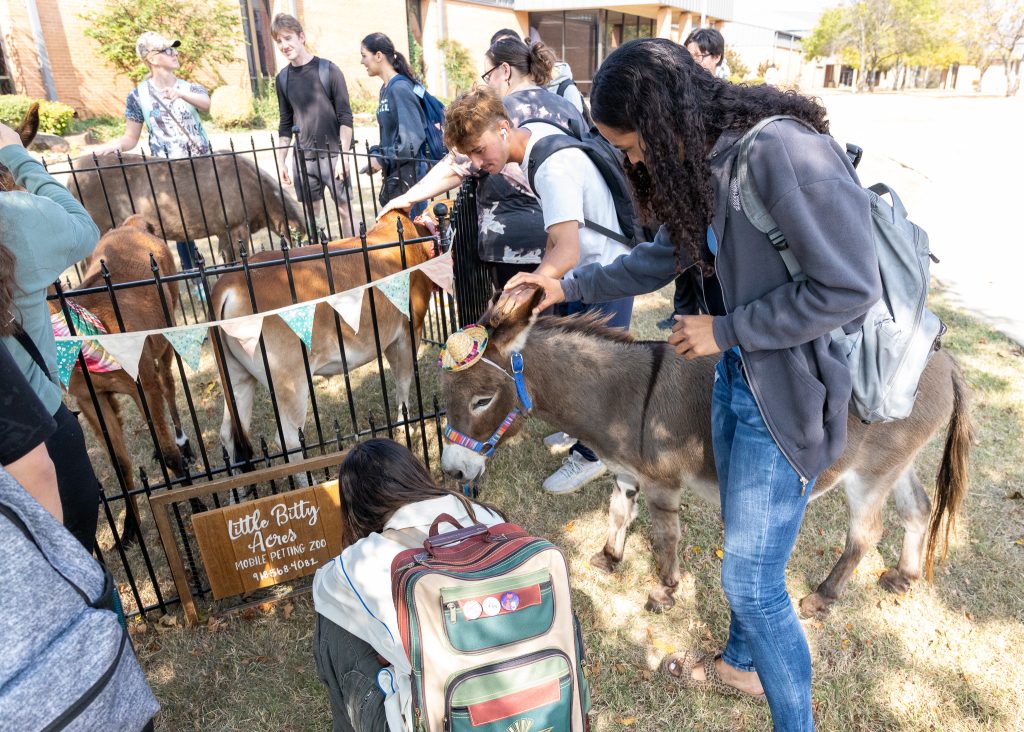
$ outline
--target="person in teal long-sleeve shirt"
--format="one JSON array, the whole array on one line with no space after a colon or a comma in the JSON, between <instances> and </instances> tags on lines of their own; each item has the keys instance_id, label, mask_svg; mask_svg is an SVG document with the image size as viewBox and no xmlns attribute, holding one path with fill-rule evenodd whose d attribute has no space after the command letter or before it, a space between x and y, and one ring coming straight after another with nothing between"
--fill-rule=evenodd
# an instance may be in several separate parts
<instances>
[{"instance_id":1,"label":"person in teal long-sleeve shirt","mask_svg":"<svg viewBox=\"0 0 1024 732\"><path fill-rule=\"evenodd\" d=\"M20 333L1 337L3 342L47 411L57 423L57 431L45 442L56 470L65 525L88 550L92 551L95 541L99 485L89 461L81 428L73 414L63 405L61 391L56 378L56 347L46 301L47 289L66 268L92 253L99 239L99 230L80 203L25 151L17 132L0 123L0 163L9 169L17 185L27 189L0 193L0 241L15 257L13 312L0 316L14 318L20 325Z\"/></svg>"}]
</instances>

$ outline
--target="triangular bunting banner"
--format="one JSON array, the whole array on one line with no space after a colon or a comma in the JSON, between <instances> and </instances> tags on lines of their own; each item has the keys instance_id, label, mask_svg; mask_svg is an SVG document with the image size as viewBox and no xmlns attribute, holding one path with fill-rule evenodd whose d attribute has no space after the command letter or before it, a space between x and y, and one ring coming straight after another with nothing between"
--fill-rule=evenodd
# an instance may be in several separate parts
<instances>
[{"instance_id":1,"label":"triangular bunting banner","mask_svg":"<svg viewBox=\"0 0 1024 732\"><path fill-rule=\"evenodd\" d=\"M358 333L362 308L364 289L360 289L344 292L331 297L328 302L338 313L345 322L354 332Z\"/></svg>"},{"instance_id":2,"label":"triangular bunting banner","mask_svg":"<svg viewBox=\"0 0 1024 732\"><path fill-rule=\"evenodd\" d=\"M453 285L454 277L452 257L450 253L429 261L423 264L421 268L423 272L437 285L443 290L451 294L453 291Z\"/></svg>"},{"instance_id":3,"label":"triangular bunting banner","mask_svg":"<svg viewBox=\"0 0 1024 732\"><path fill-rule=\"evenodd\" d=\"M58 375L65 388L69 387L69 382L71 374L76 364L77 358L83 341L76 340L70 341L59 340L56 342L57 354L57 365Z\"/></svg>"},{"instance_id":4,"label":"triangular bunting banner","mask_svg":"<svg viewBox=\"0 0 1024 732\"><path fill-rule=\"evenodd\" d=\"M207 326L199 326L194 328L170 330L164 333L165 337L194 373L199 370L202 353L202 347L207 335Z\"/></svg>"},{"instance_id":5,"label":"triangular bunting banner","mask_svg":"<svg viewBox=\"0 0 1024 732\"><path fill-rule=\"evenodd\" d=\"M312 334L315 309L316 304L309 304L295 307L278 313L279 317L288 325L303 342L307 348L311 348Z\"/></svg>"},{"instance_id":6,"label":"triangular bunting banner","mask_svg":"<svg viewBox=\"0 0 1024 732\"><path fill-rule=\"evenodd\" d=\"M264 316L259 314L243 318L238 318L221 322L220 327L231 337L236 339L248 355L252 357L259 342Z\"/></svg>"},{"instance_id":7,"label":"triangular bunting banner","mask_svg":"<svg viewBox=\"0 0 1024 732\"><path fill-rule=\"evenodd\" d=\"M143 332L139 333L130 333L110 334L96 337L94 340L102 346L110 355L114 357L125 371L133 380L138 378L138 371L141 354L148 334Z\"/></svg>"},{"instance_id":8,"label":"triangular bunting banner","mask_svg":"<svg viewBox=\"0 0 1024 732\"><path fill-rule=\"evenodd\" d=\"M405 317L409 317L409 272L403 272L399 274L376 284L377 289L381 291L399 310Z\"/></svg>"}]
</instances>

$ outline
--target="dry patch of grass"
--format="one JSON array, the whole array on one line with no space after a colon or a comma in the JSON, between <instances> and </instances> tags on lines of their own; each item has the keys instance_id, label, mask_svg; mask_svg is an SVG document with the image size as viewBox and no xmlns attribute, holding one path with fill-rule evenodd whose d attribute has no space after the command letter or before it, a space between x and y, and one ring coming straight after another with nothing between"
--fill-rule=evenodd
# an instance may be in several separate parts
<instances>
[{"instance_id":1,"label":"dry patch of grass","mask_svg":"<svg viewBox=\"0 0 1024 732\"><path fill-rule=\"evenodd\" d=\"M804 621L814 663L814 702L819 730L1004 730L1020 728L1020 710L1024 704L1024 498L1024 466L1024 352L979 322L944 307L940 295L935 306L950 327L945 346L959 358L972 388L978 440L972 456L972 482L959 535L933 585L920 583L905 597L890 596L877 586L877 576L896 559L902 537L892 505L886 512L886 532L877 549L869 552L829 617ZM602 478L574 496L554 497L540 491L540 482L558 463L539 442L548 428L532 420L519 438L495 453L482 498L497 504L530 531L550 538L565 549L571 565L577 611L585 629L596 730L762 730L771 726L767 708L708 695L682 692L655 669L666 652L685 647L720 648L728 627L727 606L719 585L721 533L717 512L690 495L683 498L680 558L685 573L676 608L664 615L647 614L642 607L655 575L649 544L649 522L644 506L627 539L625 558L616 574L606 576L590 568L587 559L604 545L609 477ZM307 596L237 614L194 631L151 620L136 636L137 650L162 707L158 729L315 730L330 728L330 714L310 653L314 610ZM789 568L789 592L801 598L825 577L845 541L846 511L841 494L835 492L811 504ZM670 308L668 290L639 301L633 330L642 338L664 338L653 324ZM920 476L930 489L942 446L936 439L919 460ZM343 415L343 381L318 382L318 396ZM220 407L214 392L202 424L213 444ZM424 366L425 394L433 393L432 369ZM377 384L372 368L364 383ZM420 361L430 363L432 349Z\"/></svg>"}]
</instances>

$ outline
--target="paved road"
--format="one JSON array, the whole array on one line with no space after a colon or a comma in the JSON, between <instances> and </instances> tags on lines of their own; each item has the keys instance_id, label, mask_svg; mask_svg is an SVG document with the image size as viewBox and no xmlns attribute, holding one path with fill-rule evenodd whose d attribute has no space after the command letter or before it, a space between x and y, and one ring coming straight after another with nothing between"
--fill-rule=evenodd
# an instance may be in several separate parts
<instances>
[{"instance_id":1,"label":"paved road","mask_svg":"<svg viewBox=\"0 0 1024 732\"><path fill-rule=\"evenodd\" d=\"M1024 341L1024 98L981 98L924 93L904 94L871 94L827 93L821 97L828 109L836 139L858 143L866 150L859 171L864 185L883 180L899 192L913 220L929 232L932 251L941 261L930 270L957 305L987 321L1023 345Z\"/></svg>"}]
</instances>

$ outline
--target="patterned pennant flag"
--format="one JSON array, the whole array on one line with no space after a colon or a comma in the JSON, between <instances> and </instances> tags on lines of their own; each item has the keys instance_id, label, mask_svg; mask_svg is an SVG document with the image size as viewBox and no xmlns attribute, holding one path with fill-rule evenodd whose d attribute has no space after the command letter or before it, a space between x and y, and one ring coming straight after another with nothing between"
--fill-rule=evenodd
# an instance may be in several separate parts
<instances>
[{"instance_id":1,"label":"patterned pennant flag","mask_svg":"<svg viewBox=\"0 0 1024 732\"><path fill-rule=\"evenodd\" d=\"M231 337L238 341L250 358L253 356L259 342L264 316L260 314L232 319L221 322L220 327Z\"/></svg>"},{"instance_id":2,"label":"patterned pennant flag","mask_svg":"<svg viewBox=\"0 0 1024 732\"><path fill-rule=\"evenodd\" d=\"M278 313L279 317L299 336L307 348L311 348L312 334L315 310L316 304L308 304L304 305L300 305Z\"/></svg>"},{"instance_id":3,"label":"patterned pennant flag","mask_svg":"<svg viewBox=\"0 0 1024 732\"><path fill-rule=\"evenodd\" d=\"M57 356L57 363L58 375L65 388L69 387L69 382L71 374L76 364L78 355L83 342L76 340L56 340Z\"/></svg>"},{"instance_id":4,"label":"patterned pennant flag","mask_svg":"<svg viewBox=\"0 0 1024 732\"><path fill-rule=\"evenodd\" d=\"M399 274L376 284L377 289L385 295L405 317L409 317L409 272L403 272Z\"/></svg>"},{"instance_id":5,"label":"patterned pennant flag","mask_svg":"<svg viewBox=\"0 0 1024 732\"><path fill-rule=\"evenodd\" d=\"M327 301L338 313L354 332L358 333L361 315L364 292L362 288L334 295Z\"/></svg>"},{"instance_id":6,"label":"patterned pennant flag","mask_svg":"<svg viewBox=\"0 0 1024 732\"><path fill-rule=\"evenodd\" d=\"M190 368L193 373L199 370L202 353L202 347L207 335L207 326L198 326L194 328L164 332L165 337Z\"/></svg>"},{"instance_id":7,"label":"patterned pennant flag","mask_svg":"<svg viewBox=\"0 0 1024 732\"><path fill-rule=\"evenodd\" d=\"M112 356L117 360L125 371L133 380L138 378L138 369L142 351L147 337L147 333L134 333L130 332L99 336L94 339Z\"/></svg>"},{"instance_id":8,"label":"patterned pennant flag","mask_svg":"<svg viewBox=\"0 0 1024 732\"><path fill-rule=\"evenodd\" d=\"M454 273L453 272L453 262L451 253L450 252L424 263L421 267L421 271L425 273L431 280L443 290L451 294L453 290Z\"/></svg>"}]
</instances>

